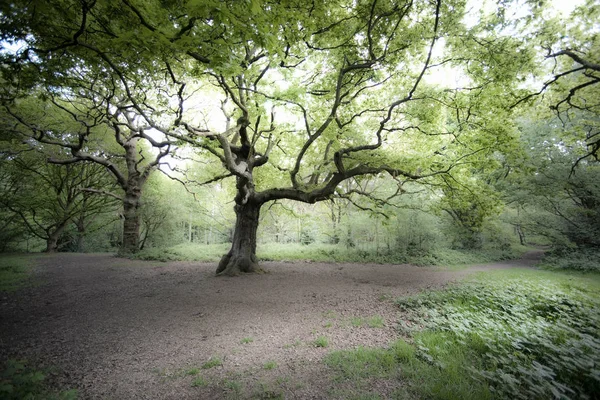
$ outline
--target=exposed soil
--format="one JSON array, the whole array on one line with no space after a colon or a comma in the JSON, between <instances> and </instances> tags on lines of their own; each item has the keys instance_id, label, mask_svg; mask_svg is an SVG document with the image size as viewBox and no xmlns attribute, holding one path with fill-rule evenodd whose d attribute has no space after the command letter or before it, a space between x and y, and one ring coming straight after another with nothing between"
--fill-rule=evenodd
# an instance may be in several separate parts
<instances>
[{"instance_id":1,"label":"exposed soil","mask_svg":"<svg viewBox=\"0 0 600 400\"><path fill-rule=\"evenodd\" d=\"M34 286L9 294L0 294L0 358L24 359L41 368L54 368L49 381L58 387L78 389L80 399L216 399L232 397L257 398L281 397L299 399L336 398L336 393L330 372L321 360L329 351L364 346L385 346L397 338L396 326L401 317L392 300L424 289L441 287L474 271L533 265L541 253L532 251L523 260L474 267L458 272L404 265L297 263L263 262L262 266L270 273L229 278L214 276L216 264L191 262L166 263L133 261L104 254L57 254L40 257L33 276ZM360 327L357 318L368 318L382 316L384 327L371 327L364 321ZM201 368L211 357L221 359L222 365L207 369ZM327 348L315 347L314 342L319 335L328 338ZM193 387L191 382L201 376L208 385Z\"/></svg>"}]
</instances>

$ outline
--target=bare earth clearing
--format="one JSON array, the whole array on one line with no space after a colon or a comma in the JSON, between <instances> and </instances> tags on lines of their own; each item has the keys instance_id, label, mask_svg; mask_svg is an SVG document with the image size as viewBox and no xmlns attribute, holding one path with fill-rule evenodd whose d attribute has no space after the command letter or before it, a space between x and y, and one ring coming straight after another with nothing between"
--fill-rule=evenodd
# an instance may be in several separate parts
<instances>
[{"instance_id":1,"label":"bare earth clearing","mask_svg":"<svg viewBox=\"0 0 600 400\"><path fill-rule=\"evenodd\" d=\"M336 385L321 358L330 351L364 346L385 346L397 337L395 326L402 317L393 304L393 299L429 288L441 287L474 271L532 265L540 253L529 253L523 260L475 267L460 271L447 271L404 265L297 263L263 262L269 274L222 278L214 277L215 264L191 262L166 263L133 261L106 254L59 254L40 257L33 278L37 285L14 293L0 295L0 358L24 359L41 368L56 367L49 379L61 388L77 388L81 399L215 399L232 397L255 398L280 396L286 398L336 398ZM382 316L385 327L354 326L352 317ZM200 368L212 357L221 359L222 365L208 369ZM318 336L325 336L330 344L325 349L312 344ZM193 387L192 382L201 375L208 386ZM380 393L392 391L390 383L381 382ZM199 375L187 375L192 368L199 368Z\"/></svg>"}]
</instances>

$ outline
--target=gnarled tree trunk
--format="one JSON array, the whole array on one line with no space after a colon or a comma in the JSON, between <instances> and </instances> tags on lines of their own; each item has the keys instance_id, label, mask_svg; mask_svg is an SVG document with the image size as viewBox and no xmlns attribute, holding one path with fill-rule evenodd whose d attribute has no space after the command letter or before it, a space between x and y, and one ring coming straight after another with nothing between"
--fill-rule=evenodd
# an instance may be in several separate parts
<instances>
[{"instance_id":1,"label":"gnarled tree trunk","mask_svg":"<svg viewBox=\"0 0 600 400\"><path fill-rule=\"evenodd\" d=\"M140 223L140 218L138 210L140 205L140 201L141 193L135 193L131 192L126 194L123 204L124 209L123 216L124 217L123 224L123 241L120 252L124 254L131 254L136 253L139 249Z\"/></svg>"},{"instance_id":2,"label":"gnarled tree trunk","mask_svg":"<svg viewBox=\"0 0 600 400\"><path fill-rule=\"evenodd\" d=\"M58 241L69 221L70 220L66 220L61 223L53 230L49 231L46 240L46 248L43 252L50 253L55 253L58 249Z\"/></svg>"},{"instance_id":3,"label":"gnarled tree trunk","mask_svg":"<svg viewBox=\"0 0 600 400\"><path fill-rule=\"evenodd\" d=\"M256 248L257 230L259 222L259 214L261 205L250 201L245 204L238 204L235 206L236 218L236 222L231 249L227 254L223 256L216 271L217 275L225 275L234 276L243 273L261 272L256 255Z\"/></svg>"}]
</instances>

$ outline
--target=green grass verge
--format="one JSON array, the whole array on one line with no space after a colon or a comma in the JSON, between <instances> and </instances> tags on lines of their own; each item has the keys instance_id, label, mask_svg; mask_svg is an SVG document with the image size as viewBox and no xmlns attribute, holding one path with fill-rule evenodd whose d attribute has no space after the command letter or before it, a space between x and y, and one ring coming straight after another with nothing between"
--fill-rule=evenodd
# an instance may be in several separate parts
<instances>
[{"instance_id":1,"label":"green grass verge","mask_svg":"<svg viewBox=\"0 0 600 400\"><path fill-rule=\"evenodd\" d=\"M0 291L7 292L14 291L26 285L32 265L32 256L28 255L2 255L0 258Z\"/></svg>"},{"instance_id":2,"label":"green grass verge","mask_svg":"<svg viewBox=\"0 0 600 400\"><path fill-rule=\"evenodd\" d=\"M399 390L381 395L387 398L476 399L508 399L597 398L600 391L600 275L515 269L481 274L465 284L441 291L426 292L414 297L398 300L398 306L405 312L401 323L403 334L409 339L399 340L386 349L360 349L331 352L324 361L333 369L336 380L353 381L354 393L359 393L379 379L394 379Z\"/></svg>"}]
</instances>

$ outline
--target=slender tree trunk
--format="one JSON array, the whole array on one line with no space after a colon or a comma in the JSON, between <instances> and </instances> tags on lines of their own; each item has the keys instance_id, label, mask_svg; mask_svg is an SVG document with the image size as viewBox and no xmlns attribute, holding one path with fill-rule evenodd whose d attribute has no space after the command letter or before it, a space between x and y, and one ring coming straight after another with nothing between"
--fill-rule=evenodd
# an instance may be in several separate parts
<instances>
[{"instance_id":1,"label":"slender tree trunk","mask_svg":"<svg viewBox=\"0 0 600 400\"><path fill-rule=\"evenodd\" d=\"M132 192L126 194L123 205L124 209L123 218L124 216L123 225L123 241L121 251L122 254L131 254L136 253L139 249L140 227L140 219L138 210L140 205L140 194L132 191Z\"/></svg>"},{"instance_id":2,"label":"slender tree trunk","mask_svg":"<svg viewBox=\"0 0 600 400\"><path fill-rule=\"evenodd\" d=\"M520 243L522 245L526 245L525 236L525 235L520 225L516 225L516 227L515 227L519 237Z\"/></svg>"},{"instance_id":3,"label":"slender tree trunk","mask_svg":"<svg viewBox=\"0 0 600 400\"><path fill-rule=\"evenodd\" d=\"M216 271L217 275L225 275L234 276L243 273L261 272L256 255L256 250L257 230L259 222L259 215L261 204L250 202L242 205L239 204L235 206L236 222L231 248L229 252L223 256Z\"/></svg>"}]
</instances>

